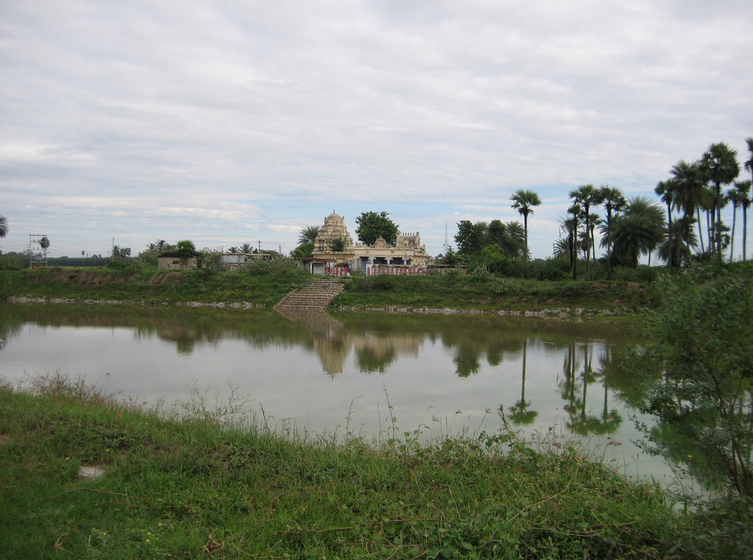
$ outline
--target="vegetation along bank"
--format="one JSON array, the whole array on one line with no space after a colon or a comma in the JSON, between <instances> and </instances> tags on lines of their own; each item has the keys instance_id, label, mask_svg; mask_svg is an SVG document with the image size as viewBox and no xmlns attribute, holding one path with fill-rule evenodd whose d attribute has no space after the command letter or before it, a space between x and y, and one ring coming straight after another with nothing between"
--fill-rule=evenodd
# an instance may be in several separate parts
<instances>
[{"instance_id":1,"label":"vegetation along bank","mask_svg":"<svg viewBox=\"0 0 753 560\"><path fill-rule=\"evenodd\" d=\"M188 272L122 269L124 270L56 267L31 270L0 270L0 300L56 300L82 302L123 302L149 304L226 304L234 306L272 306L293 289L300 287L312 276L301 270L295 262L285 257L237 271L192 271ZM491 312L502 310L525 311L580 309L608 314L621 313L654 304L651 285L634 282L607 282L527 280L502 277L483 271L466 274L455 272L407 277L383 276L354 278L346 282L345 290L333 301L332 306L350 309L383 309L387 307L428 310L476 310Z\"/></svg>"}]
</instances>

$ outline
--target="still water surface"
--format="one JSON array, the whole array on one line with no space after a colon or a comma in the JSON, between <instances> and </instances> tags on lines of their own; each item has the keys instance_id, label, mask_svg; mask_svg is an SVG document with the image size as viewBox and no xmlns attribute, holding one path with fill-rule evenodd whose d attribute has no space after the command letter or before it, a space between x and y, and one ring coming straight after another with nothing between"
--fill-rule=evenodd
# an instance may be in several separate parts
<instances>
[{"instance_id":1,"label":"still water surface","mask_svg":"<svg viewBox=\"0 0 753 560\"><path fill-rule=\"evenodd\" d=\"M151 403L163 398L167 404L189 398L191 387L228 397L232 385L240 395L251 397L253 410L263 411L272 426L328 434L344 432L349 414L349 430L367 437L382 437L391 426L388 399L400 432L419 430L426 437L497 430L502 422L498 413L501 404L511 424L528 439L554 433L561 438L577 438L597 455L632 477L653 477L667 485L671 480L670 470L661 460L641 455L633 441L641 439L632 419L638 413L629 404L634 384L619 366L621 353L637 340L623 329L602 325L484 316L413 316L353 313L286 316L271 310L225 310L0 304L0 336L6 340L0 351L0 376L14 382L54 372L84 379L109 392Z\"/></svg>"}]
</instances>

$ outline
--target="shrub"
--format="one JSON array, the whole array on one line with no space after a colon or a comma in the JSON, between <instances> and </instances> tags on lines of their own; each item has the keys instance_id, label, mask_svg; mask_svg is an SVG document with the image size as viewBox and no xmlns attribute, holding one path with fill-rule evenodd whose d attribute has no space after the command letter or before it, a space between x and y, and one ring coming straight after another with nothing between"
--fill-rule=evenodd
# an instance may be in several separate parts
<instances>
[{"instance_id":1,"label":"shrub","mask_svg":"<svg viewBox=\"0 0 753 560\"><path fill-rule=\"evenodd\" d=\"M567 280L571 278L569 258L564 256L547 259L537 259L529 262L529 279L553 281Z\"/></svg>"},{"instance_id":2,"label":"shrub","mask_svg":"<svg viewBox=\"0 0 753 560\"><path fill-rule=\"evenodd\" d=\"M753 278L744 272L703 266L678 274L664 276L657 282L662 304L658 310L646 314L645 338L649 341L645 347L631 355L629 366L641 379L641 410L657 417L659 425L651 430L645 428L648 451L664 455L676 464L683 466L693 474L717 487L732 489L744 497L753 497L753 469L751 464L753 448L753 397L751 390L753 367Z\"/></svg>"},{"instance_id":3,"label":"shrub","mask_svg":"<svg viewBox=\"0 0 753 560\"><path fill-rule=\"evenodd\" d=\"M17 256L13 255L2 255L0 258L0 269L11 270L21 270L22 266L21 262Z\"/></svg>"}]
</instances>

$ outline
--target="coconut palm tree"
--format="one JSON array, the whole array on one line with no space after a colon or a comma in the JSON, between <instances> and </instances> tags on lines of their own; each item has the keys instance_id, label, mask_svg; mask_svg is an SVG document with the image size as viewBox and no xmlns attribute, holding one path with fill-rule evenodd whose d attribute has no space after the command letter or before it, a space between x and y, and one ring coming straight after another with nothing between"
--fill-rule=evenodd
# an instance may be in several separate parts
<instances>
[{"instance_id":1,"label":"coconut palm tree","mask_svg":"<svg viewBox=\"0 0 753 560\"><path fill-rule=\"evenodd\" d=\"M612 221L616 214L622 211L625 207L627 202L619 189L607 186L603 186L599 189L598 198L598 204L602 204L606 212L606 221L605 228L600 229L604 235L601 242L602 246L606 245L607 249L608 279L611 280L612 275L611 264L612 238L611 233Z\"/></svg>"},{"instance_id":2,"label":"coconut palm tree","mask_svg":"<svg viewBox=\"0 0 753 560\"><path fill-rule=\"evenodd\" d=\"M736 151L731 149L724 143L711 144L702 157L701 165L705 174L714 186L716 215L713 227L716 246L716 256L721 260L722 242L721 210L723 201L722 186L733 182L738 175L740 170L736 158Z\"/></svg>"},{"instance_id":3,"label":"coconut palm tree","mask_svg":"<svg viewBox=\"0 0 753 560\"><path fill-rule=\"evenodd\" d=\"M674 190L675 194L673 202L676 208L682 210L685 217L690 217L695 211L697 220L698 236L701 246L701 252L705 252L703 240L700 211L704 204L707 197L707 192L705 186L705 182L698 162L687 163L683 159L672 168L670 172L673 176L671 180L674 184Z\"/></svg>"},{"instance_id":4,"label":"coconut palm tree","mask_svg":"<svg viewBox=\"0 0 753 560\"><path fill-rule=\"evenodd\" d=\"M614 253L619 259L637 269L639 255L644 254L651 254L665 237L664 217L661 208L647 198L641 197L631 199L623 215L615 219L613 231Z\"/></svg>"},{"instance_id":5,"label":"coconut palm tree","mask_svg":"<svg viewBox=\"0 0 753 560\"><path fill-rule=\"evenodd\" d=\"M0 238L4 238L7 234L8 232L8 227L7 220L4 216L0 216Z\"/></svg>"},{"instance_id":6,"label":"coconut palm tree","mask_svg":"<svg viewBox=\"0 0 753 560\"><path fill-rule=\"evenodd\" d=\"M299 235L299 245L309 243L313 243L318 235L321 226L313 225L309 225L302 228Z\"/></svg>"},{"instance_id":7,"label":"coconut palm tree","mask_svg":"<svg viewBox=\"0 0 753 560\"><path fill-rule=\"evenodd\" d=\"M538 194L531 190L521 190L515 192L510 199L513 203L512 208L517 210L523 216L524 220L524 277L528 279L528 247L527 222L529 214L533 214L532 207L541 205L541 201Z\"/></svg>"},{"instance_id":8,"label":"coconut palm tree","mask_svg":"<svg viewBox=\"0 0 753 560\"><path fill-rule=\"evenodd\" d=\"M591 184L587 184L569 192L569 197L573 199L575 203L581 205L583 209L585 220L586 231L590 233L590 210L591 206L598 203L599 197L598 191ZM589 280L589 255L587 252L586 257L586 280Z\"/></svg>"},{"instance_id":9,"label":"coconut palm tree","mask_svg":"<svg viewBox=\"0 0 753 560\"><path fill-rule=\"evenodd\" d=\"M735 187L737 190L739 198L739 203L742 209L743 215L742 251L742 257L743 263L746 259L747 220L747 210L751 204L751 187L753 183L750 179L745 181L735 182Z\"/></svg>"}]
</instances>

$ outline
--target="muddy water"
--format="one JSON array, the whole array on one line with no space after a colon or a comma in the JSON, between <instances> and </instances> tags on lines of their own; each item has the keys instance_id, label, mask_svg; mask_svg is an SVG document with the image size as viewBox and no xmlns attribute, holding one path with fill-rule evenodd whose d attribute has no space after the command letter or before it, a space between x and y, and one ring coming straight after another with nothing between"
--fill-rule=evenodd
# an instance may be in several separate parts
<instances>
[{"instance_id":1,"label":"muddy water","mask_svg":"<svg viewBox=\"0 0 753 560\"><path fill-rule=\"evenodd\" d=\"M53 305L0 305L0 336L6 341L0 350L0 376L15 382L36 375L58 372L73 377L81 376L106 391L147 403L187 401L196 390L207 395L209 403L226 401L231 391L250 400L251 408L277 430L293 429L327 435L347 431L370 438L389 438L390 431L420 433L423 438L462 433L493 432L501 427L500 407L511 425L527 439L575 438L599 457L631 476L656 478L668 484L671 472L662 461L641 455L633 441L640 438L631 418L637 413L630 403L635 398L632 380L620 367L621 353L637 342L626 330L599 325L518 318L447 316L416 316L354 313L285 315L269 310L223 310Z\"/></svg>"}]
</instances>

